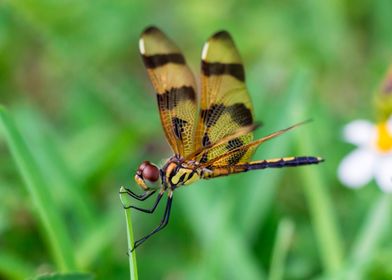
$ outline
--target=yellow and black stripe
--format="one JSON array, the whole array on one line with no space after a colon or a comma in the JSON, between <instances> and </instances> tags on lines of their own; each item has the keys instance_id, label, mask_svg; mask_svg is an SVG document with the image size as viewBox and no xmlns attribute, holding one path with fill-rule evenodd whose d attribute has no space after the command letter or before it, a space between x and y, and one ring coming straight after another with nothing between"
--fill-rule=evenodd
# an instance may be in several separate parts
<instances>
[{"instance_id":1,"label":"yellow and black stripe","mask_svg":"<svg viewBox=\"0 0 392 280\"><path fill-rule=\"evenodd\" d=\"M194 147L194 129L196 120L197 102L195 80L192 73L186 63L185 59L180 50L167 36L155 27L149 27L142 33L139 45L141 54L148 73L157 95L157 99L160 116L166 137L175 154L182 156L186 156L192 152Z\"/></svg>"},{"instance_id":2,"label":"yellow and black stripe","mask_svg":"<svg viewBox=\"0 0 392 280\"><path fill-rule=\"evenodd\" d=\"M202 54L201 73L201 106L199 120L196 132L195 141L195 149L198 150L204 147L210 146L222 139L235 133L241 128L252 125L254 121L251 102L245 84L245 73L241 58L237 49L229 33L224 30L215 34L208 40L204 46ZM249 143L253 139L252 132L242 135L235 139L231 139L229 143L225 143L214 148L199 154L196 160L202 163L207 162L241 145ZM242 160L245 161L252 155L238 152L237 156L238 162Z\"/></svg>"},{"instance_id":3,"label":"yellow and black stripe","mask_svg":"<svg viewBox=\"0 0 392 280\"><path fill-rule=\"evenodd\" d=\"M227 175L245 172L252 170L256 170L270 168L274 168L293 167L305 165L317 164L324 161L324 159L317 157L289 157L283 158L271 159L256 161L234 165L220 166L213 166L209 168L210 172L203 172L200 177L204 179L209 179Z\"/></svg>"},{"instance_id":4,"label":"yellow and black stripe","mask_svg":"<svg viewBox=\"0 0 392 280\"><path fill-rule=\"evenodd\" d=\"M174 53L170 54L165 54L147 55L143 55L143 60L146 67L152 69L163 66L169 63L180 64L185 64L185 60L182 54L178 53Z\"/></svg>"}]
</instances>

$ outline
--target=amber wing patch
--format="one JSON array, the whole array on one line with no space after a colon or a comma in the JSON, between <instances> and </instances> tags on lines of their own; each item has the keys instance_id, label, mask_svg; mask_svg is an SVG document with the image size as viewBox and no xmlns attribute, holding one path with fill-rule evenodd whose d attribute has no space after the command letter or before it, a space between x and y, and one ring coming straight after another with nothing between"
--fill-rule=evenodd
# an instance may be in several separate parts
<instances>
[{"instance_id":1,"label":"amber wing patch","mask_svg":"<svg viewBox=\"0 0 392 280\"><path fill-rule=\"evenodd\" d=\"M250 98L245 83L245 71L238 51L229 33L222 31L213 35L206 43L203 48L201 70L201 107L199 113L199 119L195 136L195 151L209 146L234 133L243 127L249 126L253 124L254 120ZM249 143L253 138L253 134L251 132L239 136L235 139L231 139L228 143L223 143L198 155L196 160L202 163L207 162L238 147ZM231 160L232 164L248 160L252 153L237 153L236 157Z\"/></svg>"},{"instance_id":2,"label":"amber wing patch","mask_svg":"<svg viewBox=\"0 0 392 280\"><path fill-rule=\"evenodd\" d=\"M187 65L184 57L179 48L161 31L155 27L149 27L141 35L139 46L142 57L149 76L157 95L157 99L160 116L165 135L169 143L175 154L182 156L186 156L192 152L194 147L194 133L197 114L197 106L196 85L194 77L191 71Z\"/></svg>"}]
</instances>

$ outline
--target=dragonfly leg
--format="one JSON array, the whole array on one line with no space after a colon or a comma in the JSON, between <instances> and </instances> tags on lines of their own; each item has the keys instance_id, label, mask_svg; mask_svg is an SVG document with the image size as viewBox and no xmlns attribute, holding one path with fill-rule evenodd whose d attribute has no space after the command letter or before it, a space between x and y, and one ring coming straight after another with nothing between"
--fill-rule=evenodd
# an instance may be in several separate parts
<instances>
[{"instance_id":1,"label":"dragonfly leg","mask_svg":"<svg viewBox=\"0 0 392 280\"><path fill-rule=\"evenodd\" d=\"M136 206L131 205L129 206L124 206L123 204L124 209L133 209L146 213L153 213L157 207L163 195L164 191L160 191L156 199L152 208L148 209L140 208Z\"/></svg>"},{"instance_id":2,"label":"dragonfly leg","mask_svg":"<svg viewBox=\"0 0 392 280\"><path fill-rule=\"evenodd\" d=\"M153 235L161 230L167 225L169 220L172 202L173 196L173 192L170 192L168 196L167 202L165 210L164 215L158 227L157 227L151 232L142 238L136 241L135 242L133 248L131 249L131 253L134 250L143 243L149 238Z\"/></svg>"},{"instance_id":3,"label":"dragonfly leg","mask_svg":"<svg viewBox=\"0 0 392 280\"><path fill-rule=\"evenodd\" d=\"M120 194L124 194L125 193L134 198L140 201L143 201L147 199L157 191L153 190L150 190L145 192L141 194L140 195L135 193L129 189L128 188L124 188L125 190L125 192L120 192Z\"/></svg>"}]
</instances>

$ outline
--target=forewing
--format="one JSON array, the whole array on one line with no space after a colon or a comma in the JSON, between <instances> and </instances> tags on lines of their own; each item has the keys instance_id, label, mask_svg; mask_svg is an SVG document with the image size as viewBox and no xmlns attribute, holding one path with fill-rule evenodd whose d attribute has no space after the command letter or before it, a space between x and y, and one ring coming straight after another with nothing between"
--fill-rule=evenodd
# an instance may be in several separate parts
<instances>
[{"instance_id":1,"label":"forewing","mask_svg":"<svg viewBox=\"0 0 392 280\"><path fill-rule=\"evenodd\" d=\"M155 27L149 27L142 33L140 41L140 51L149 76L157 95L158 107L163 128L167 139L175 154L177 154L184 157L192 152L194 147L194 129L196 121L197 107L197 101L195 81L193 74L187 65L184 57L179 48L165 34Z\"/></svg>"},{"instance_id":2,"label":"forewing","mask_svg":"<svg viewBox=\"0 0 392 280\"><path fill-rule=\"evenodd\" d=\"M248 92L246 88L244 68L238 51L229 33L222 31L212 36L206 43L203 49L202 55L201 78L201 103L200 114L195 136L195 151L219 141L221 139L236 132L239 129L253 124L253 119L252 106ZM201 162L207 162L218 156L242 145L249 143L253 138L253 133L248 133L219 146L206 152L201 154L197 160ZM249 158L250 154L243 154L243 156L238 158L238 162L245 161Z\"/></svg>"}]
</instances>

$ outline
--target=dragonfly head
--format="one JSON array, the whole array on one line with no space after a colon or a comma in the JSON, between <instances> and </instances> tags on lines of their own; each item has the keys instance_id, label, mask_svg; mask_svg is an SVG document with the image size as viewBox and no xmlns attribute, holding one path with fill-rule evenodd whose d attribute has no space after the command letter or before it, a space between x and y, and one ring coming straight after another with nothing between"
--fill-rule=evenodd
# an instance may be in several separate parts
<instances>
[{"instance_id":1,"label":"dragonfly head","mask_svg":"<svg viewBox=\"0 0 392 280\"><path fill-rule=\"evenodd\" d=\"M148 161L143 161L140 165L137 171L136 170L135 180L138 185L144 190L147 190L157 188L159 184L156 183L159 181L160 175L160 171L158 167L154 164Z\"/></svg>"}]
</instances>

